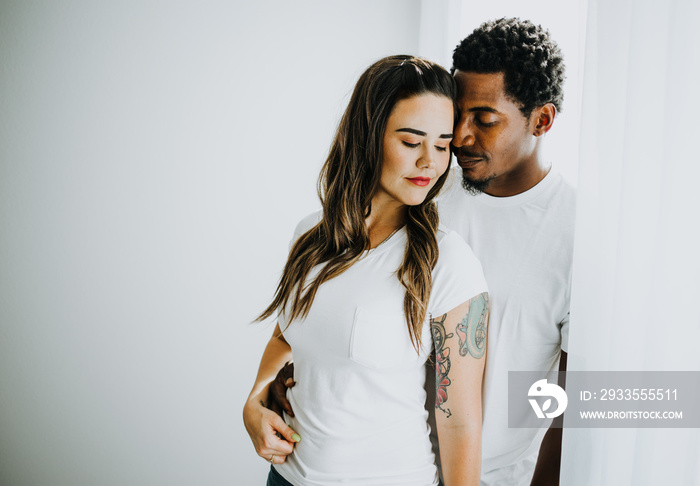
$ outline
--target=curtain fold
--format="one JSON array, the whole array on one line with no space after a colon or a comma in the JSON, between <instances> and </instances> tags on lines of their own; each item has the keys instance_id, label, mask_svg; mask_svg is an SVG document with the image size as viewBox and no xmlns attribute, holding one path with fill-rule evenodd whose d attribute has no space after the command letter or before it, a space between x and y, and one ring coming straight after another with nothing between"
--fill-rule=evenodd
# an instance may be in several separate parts
<instances>
[{"instance_id":1,"label":"curtain fold","mask_svg":"<svg viewBox=\"0 0 700 486\"><path fill-rule=\"evenodd\" d=\"M695 25L700 14L700 1L657 2L624 0L589 1L580 150L580 163L568 370L700 370L700 207L700 161L696 141L700 134L700 97L696 94L700 69L700 29ZM561 485L591 485L700 484L700 432L696 429L568 429L564 431Z\"/></svg>"}]
</instances>

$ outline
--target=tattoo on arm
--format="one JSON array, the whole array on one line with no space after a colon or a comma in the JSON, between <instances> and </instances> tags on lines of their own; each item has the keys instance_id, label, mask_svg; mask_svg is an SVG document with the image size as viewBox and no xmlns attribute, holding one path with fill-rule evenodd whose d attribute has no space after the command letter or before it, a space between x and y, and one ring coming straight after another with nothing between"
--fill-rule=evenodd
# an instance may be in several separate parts
<instances>
[{"instance_id":1,"label":"tattoo on arm","mask_svg":"<svg viewBox=\"0 0 700 486\"><path fill-rule=\"evenodd\" d=\"M486 338L487 334L486 323L489 308L488 305L488 297L486 293L482 293L471 301L468 313L461 322L457 325L456 329L459 339L459 354L462 356L470 355L478 359L484 356L486 349Z\"/></svg>"},{"instance_id":2,"label":"tattoo on arm","mask_svg":"<svg viewBox=\"0 0 700 486\"><path fill-rule=\"evenodd\" d=\"M446 340L454 335L452 333L448 334L445 329L444 323L447 317L447 313L437 318L430 319L432 337L435 351L436 389L436 395L435 408L439 409L449 417L452 415L450 409L442 407L448 399L447 388L452 382L448 376L451 367L450 356L450 348L445 346Z\"/></svg>"},{"instance_id":3,"label":"tattoo on arm","mask_svg":"<svg viewBox=\"0 0 700 486\"><path fill-rule=\"evenodd\" d=\"M459 355L464 356L470 355L477 359L483 357L486 351L487 321L489 308L488 303L488 294L483 293L472 299L467 314L457 326L455 331L459 338ZM448 314L435 318L431 318L430 323L435 355L436 393L435 408L441 410L448 418L453 414L445 405L448 399L448 387L451 383L449 376L451 366L450 349L446 344L447 340L454 336L454 332L448 334L444 324Z\"/></svg>"}]
</instances>

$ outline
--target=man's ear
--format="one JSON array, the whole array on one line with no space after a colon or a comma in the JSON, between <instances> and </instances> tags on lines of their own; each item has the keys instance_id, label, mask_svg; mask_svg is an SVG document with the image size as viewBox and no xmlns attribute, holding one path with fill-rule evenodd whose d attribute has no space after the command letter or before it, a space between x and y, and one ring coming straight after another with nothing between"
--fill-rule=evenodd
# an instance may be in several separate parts
<instances>
[{"instance_id":1,"label":"man's ear","mask_svg":"<svg viewBox=\"0 0 700 486\"><path fill-rule=\"evenodd\" d=\"M556 107L551 103L546 103L546 104L533 110L532 118L533 122L533 135L538 137L548 132L552 128L557 111Z\"/></svg>"}]
</instances>

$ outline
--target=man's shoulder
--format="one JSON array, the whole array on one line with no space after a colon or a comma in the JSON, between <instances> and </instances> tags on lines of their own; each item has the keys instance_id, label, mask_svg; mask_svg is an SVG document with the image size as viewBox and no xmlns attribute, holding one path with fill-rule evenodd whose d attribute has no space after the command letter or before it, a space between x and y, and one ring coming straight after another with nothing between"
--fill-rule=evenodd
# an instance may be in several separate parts
<instances>
[{"instance_id":1,"label":"man's shoulder","mask_svg":"<svg viewBox=\"0 0 700 486\"><path fill-rule=\"evenodd\" d=\"M558 198L565 200L569 202L573 205L575 205L576 197L576 188L565 178L561 174L557 173L558 174L554 174L555 180L553 185L555 189L555 193Z\"/></svg>"},{"instance_id":2,"label":"man's shoulder","mask_svg":"<svg viewBox=\"0 0 700 486\"><path fill-rule=\"evenodd\" d=\"M546 199L546 206L547 212L552 214L567 221L573 226L576 208L576 188L560 174L556 174L551 188Z\"/></svg>"}]
</instances>

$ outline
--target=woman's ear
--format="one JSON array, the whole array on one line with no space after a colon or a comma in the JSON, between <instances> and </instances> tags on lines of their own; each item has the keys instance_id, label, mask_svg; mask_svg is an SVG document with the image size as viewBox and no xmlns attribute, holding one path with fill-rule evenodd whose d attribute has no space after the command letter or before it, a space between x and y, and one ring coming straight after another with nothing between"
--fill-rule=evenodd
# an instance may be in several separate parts
<instances>
[{"instance_id":1,"label":"woman's ear","mask_svg":"<svg viewBox=\"0 0 700 486\"><path fill-rule=\"evenodd\" d=\"M550 130L553 124L557 111L556 107L551 103L546 103L546 104L533 110L533 120L534 124L533 131L534 136L538 137L544 134Z\"/></svg>"}]
</instances>

